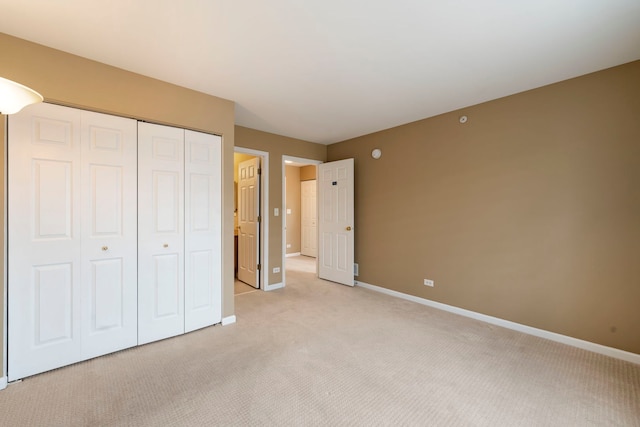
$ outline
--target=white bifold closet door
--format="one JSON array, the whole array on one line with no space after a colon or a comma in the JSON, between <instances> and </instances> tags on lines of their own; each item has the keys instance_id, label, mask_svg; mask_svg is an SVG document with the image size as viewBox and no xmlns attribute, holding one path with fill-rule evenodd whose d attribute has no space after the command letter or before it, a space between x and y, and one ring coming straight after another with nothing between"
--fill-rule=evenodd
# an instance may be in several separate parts
<instances>
[{"instance_id":1,"label":"white bifold closet door","mask_svg":"<svg viewBox=\"0 0 640 427\"><path fill-rule=\"evenodd\" d=\"M221 158L222 138L218 136L186 130L185 135L185 311L185 333L220 322L222 318L221 298L222 294L222 193Z\"/></svg>"},{"instance_id":2,"label":"white bifold closet door","mask_svg":"<svg viewBox=\"0 0 640 427\"><path fill-rule=\"evenodd\" d=\"M138 341L142 344L166 338L219 322L221 318L221 237L221 141L220 137L155 124L139 123L138 130L139 195L138 292Z\"/></svg>"},{"instance_id":3,"label":"white bifold closet door","mask_svg":"<svg viewBox=\"0 0 640 427\"><path fill-rule=\"evenodd\" d=\"M136 121L46 104L36 104L9 118L8 133L8 373L11 381L135 345L137 340L136 297L137 288L136 265Z\"/></svg>"}]
</instances>

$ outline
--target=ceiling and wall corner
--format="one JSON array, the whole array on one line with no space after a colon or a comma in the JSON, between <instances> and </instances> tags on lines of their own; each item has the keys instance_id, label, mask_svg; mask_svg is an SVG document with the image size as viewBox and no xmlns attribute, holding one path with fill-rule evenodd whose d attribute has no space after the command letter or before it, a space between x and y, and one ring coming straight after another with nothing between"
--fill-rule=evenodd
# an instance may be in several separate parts
<instances>
[{"instance_id":1,"label":"ceiling and wall corner","mask_svg":"<svg viewBox=\"0 0 640 427\"><path fill-rule=\"evenodd\" d=\"M365 3L335 0L292 2L287 0L230 2L172 1L140 2L113 0L99 3L79 0L1 0L0 29L6 33L110 65L236 102L236 125L314 142L328 144L385 129L640 59L640 3L636 0L583 0L576 2L549 0L524 0L515 2L463 0L452 2L437 0L371 0Z\"/></svg>"}]
</instances>

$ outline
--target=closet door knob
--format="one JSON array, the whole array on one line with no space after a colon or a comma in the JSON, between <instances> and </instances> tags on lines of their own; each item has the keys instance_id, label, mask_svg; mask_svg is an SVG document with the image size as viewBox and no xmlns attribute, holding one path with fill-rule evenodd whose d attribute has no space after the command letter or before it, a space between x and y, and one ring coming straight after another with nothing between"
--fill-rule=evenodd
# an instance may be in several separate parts
<instances>
[{"instance_id":1,"label":"closet door knob","mask_svg":"<svg viewBox=\"0 0 640 427\"><path fill-rule=\"evenodd\" d=\"M168 248L170 246L166 243L164 243L163 246L164 248Z\"/></svg>"},{"instance_id":2,"label":"closet door knob","mask_svg":"<svg viewBox=\"0 0 640 427\"><path fill-rule=\"evenodd\" d=\"M102 251L108 251L109 247L108 249L108 246L102 246Z\"/></svg>"},{"instance_id":3,"label":"closet door knob","mask_svg":"<svg viewBox=\"0 0 640 427\"><path fill-rule=\"evenodd\" d=\"M351 226L347 226L346 229L346 231L351 231L352 227L351 229Z\"/></svg>"}]
</instances>

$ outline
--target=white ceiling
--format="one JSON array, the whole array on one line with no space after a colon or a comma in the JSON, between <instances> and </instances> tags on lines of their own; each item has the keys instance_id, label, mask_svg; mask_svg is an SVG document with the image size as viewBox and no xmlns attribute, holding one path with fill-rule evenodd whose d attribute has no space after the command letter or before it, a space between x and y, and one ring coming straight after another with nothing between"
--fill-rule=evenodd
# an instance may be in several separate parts
<instances>
[{"instance_id":1,"label":"white ceiling","mask_svg":"<svg viewBox=\"0 0 640 427\"><path fill-rule=\"evenodd\" d=\"M327 144L384 129L639 59L640 55L640 0L251 0L0 0L0 31L115 66L231 100L236 101L236 123L243 126L315 142Z\"/></svg>"}]
</instances>

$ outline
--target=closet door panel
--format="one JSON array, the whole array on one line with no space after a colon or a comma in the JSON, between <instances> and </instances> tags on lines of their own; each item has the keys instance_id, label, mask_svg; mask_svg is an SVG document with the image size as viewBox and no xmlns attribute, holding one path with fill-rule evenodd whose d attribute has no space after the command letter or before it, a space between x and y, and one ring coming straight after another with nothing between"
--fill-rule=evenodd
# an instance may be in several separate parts
<instances>
[{"instance_id":1,"label":"closet door panel","mask_svg":"<svg viewBox=\"0 0 640 427\"><path fill-rule=\"evenodd\" d=\"M83 111L82 116L82 223L82 332L82 358L87 359L137 345L137 157L137 124L134 120Z\"/></svg>"},{"instance_id":2,"label":"closet door panel","mask_svg":"<svg viewBox=\"0 0 640 427\"><path fill-rule=\"evenodd\" d=\"M139 204L138 231L138 343L142 344L184 333L184 130L146 123L138 123L138 162L139 166L138 189Z\"/></svg>"},{"instance_id":3,"label":"closet door panel","mask_svg":"<svg viewBox=\"0 0 640 427\"><path fill-rule=\"evenodd\" d=\"M80 186L80 114L75 110L48 104L36 104L23 109L20 113L10 116L8 123L8 376L11 381L73 363L81 360L81 303L80 258L81 251L79 190Z\"/></svg>"},{"instance_id":4,"label":"closet door panel","mask_svg":"<svg viewBox=\"0 0 640 427\"><path fill-rule=\"evenodd\" d=\"M185 131L185 206L185 328L187 332L221 322L221 191L221 137L192 131Z\"/></svg>"}]
</instances>

